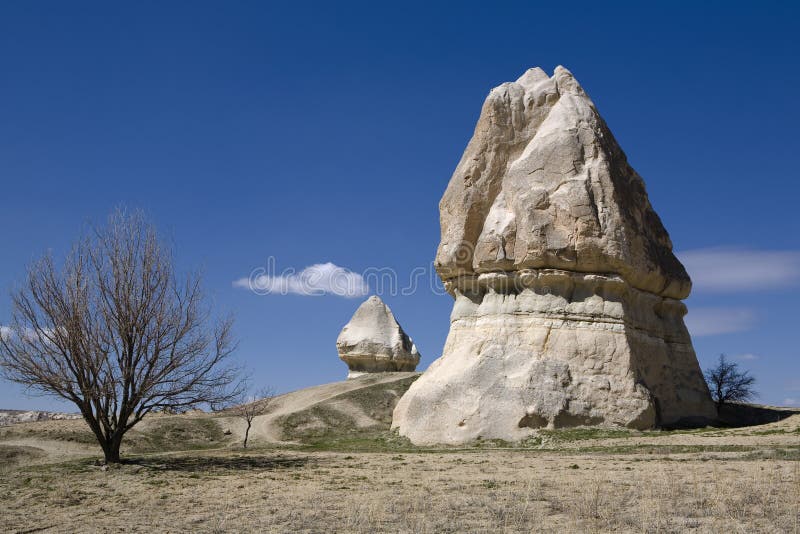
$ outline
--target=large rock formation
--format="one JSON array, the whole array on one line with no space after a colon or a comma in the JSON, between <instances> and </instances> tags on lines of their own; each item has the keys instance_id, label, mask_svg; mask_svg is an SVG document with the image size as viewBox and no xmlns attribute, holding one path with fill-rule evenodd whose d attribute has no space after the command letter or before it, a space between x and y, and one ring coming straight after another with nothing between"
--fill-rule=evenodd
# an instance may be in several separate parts
<instances>
[{"instance_id":1,"label":"large rock formation","mask_svg":"<svg viewBox=\"0 0 800 534\"><path fill-rule=\"evenodd\" d=\"M420 356L410 337L405 333L390 310L378 296L371 296L357 310L349 322L342 330L337 340L337 349L340 357L349 367L349 379L368 373L391 372L413 372L419 362Z\"/></svg>"},{"instance_id":2,"label":"large rock formation","mask_svg":"<svg viewBox=\"0 0 800 534\"><path fill-rule=\"evenodd\" d=\"M437 271L455 300L450 332L442 355L405 394L395 410L393 426L415 443L458 443L477 438L522 439L536 428L607 424L641 429L711 419L716 416L683 319L692 282L673 253L670 238L648 200L643 181L633 169L586 93L567 70L559 66L551 78L538 68L492 90L485 101L478 124L440 203L441 240L436 259Z\"/></svg>"}]
</instances>

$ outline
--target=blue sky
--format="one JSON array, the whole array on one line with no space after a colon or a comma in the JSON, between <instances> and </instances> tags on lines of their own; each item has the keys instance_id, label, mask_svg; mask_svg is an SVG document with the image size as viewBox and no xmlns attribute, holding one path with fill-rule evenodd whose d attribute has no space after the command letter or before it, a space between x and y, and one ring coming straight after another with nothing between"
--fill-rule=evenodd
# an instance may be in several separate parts
<instances>
[{"instance_id":1,"label":"blue sky","mask_svg":"<svg viewBox=\"0 0 800 534\"><path fill-rule=\"evenodd\" d=\"M756 374L762 403L800 403L797 300L800 295L800 225L796 213L800 184L795 157L800 151L798 7L790 3L676 3L662 4L518 2L333 3L193 2L118 3L4 2L0 14L0 326L10 318L8 290L23 279L26 264L49 249L61 255L88 221L100 221L119 203L145 209L174 244L182 267L203 266L207 289L219 309L236 313L240 360L254 371L256 380L282 391L344 378L346 370L335 351L335 338L362 299L335 296L257 295L233 284L273 258L278 270L330 263L360 274L369 268L392 268L405 280L416 267L429 268L439 239L438 202L471 133L488 90L536 65L550 72L559 63L569 68L587 90L647 186L649 195L696 282L688 317L699 359L704 367L724 351ZM440 354L447 332L452 299L422 287L410 295L383 295L417 345L425 367ZM49 398L26 398L16 386L0 384L0 408L65 408Z\"/></svg>"}]
</instances>

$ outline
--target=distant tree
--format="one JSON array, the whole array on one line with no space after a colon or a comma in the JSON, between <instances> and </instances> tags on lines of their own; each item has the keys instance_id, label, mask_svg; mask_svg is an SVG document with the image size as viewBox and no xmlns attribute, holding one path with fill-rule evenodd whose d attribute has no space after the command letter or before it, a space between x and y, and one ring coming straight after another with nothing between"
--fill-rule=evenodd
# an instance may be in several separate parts
<instances>
[{"instance_id":1,"label":"distant tree","mask_svg":"<svg viewBox=\"0 0 800 534\"><path fill-rule=\"evenodd\" d=\"M246 427L243 442L243 448L247 448L249 433L251 429L253 420L258 416L266 413L270 403L274 396L273 390L269 388L263 388L254 394L247 396L242 396L237 405L231 408L231 412L236 416L244 420Z\"/></svg>"},{"instance_id":2,"label":"distant tree","mask_svg":"<svg viewBox=\"0 0 800 534\"><path fill-rule=\"evenodd\" d=\"M705 376L713 399L719 410L725 403L751 400L755 395L754 385L757 380L746 371L740 371L737 363L729 362L723 353L714 367L706 369Z\"/></svg>"},{"instance_id":3,"label":"distant tree","mask_svg":"<svg viewBox=\"0 0 800 534\"><path fill-rule=\"evenodd\" d=\"M114 211L105 227L89 230L74 246L59 270L49 254L28 268L26 283L12 293L12 322L0 338L0 369L4 377L37 392L60 397L75 404L100 444L107 462L119 462L123 435L152 411L181 412L200 405L220 404L240 394L237 370L227 364L235 345L231 335L232 319L214 320L202 292L199 274L180 277L175 274L171 251L159 239L155 227L139 212Z\"/></svg>"}]
</instances>

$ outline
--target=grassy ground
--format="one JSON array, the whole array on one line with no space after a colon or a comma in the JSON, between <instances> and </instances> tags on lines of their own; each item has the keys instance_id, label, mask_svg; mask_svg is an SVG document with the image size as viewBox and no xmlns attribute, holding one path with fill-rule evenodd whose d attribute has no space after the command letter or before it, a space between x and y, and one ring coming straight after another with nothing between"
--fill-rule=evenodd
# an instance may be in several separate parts
<instances>
[{"instance_id":1,"label":"grassy ground","mask_svg":"<svg viewBox=\"0 0 800 534\"><path fill-rule=\"evenodd\" d=\"M509 451L382 453L305 452L262 449L246 451L212 451L132 457L127 464L104 471L87 459L8 470L0 479L0 531L83 531L182 532L492 532L571 531L680 532L690 529L699 532L798 532L800 525L800 461L774 458L748 459L745 454L694 453L618 455Z\"/></svg>"},{"instance_id":2,"label":"grassy ground","mask_svg":"<svg viewBox=\"0 0 800 534\"><path fill-rule=\"evenodd\" d=\"M185 415L181 416L154 416L129 432L126 436L122 451L123 455L130 454L176 450L196 450L220 448L231 444L236 439L225 435L220 420L207 416ZM96 438L82 420L73 421L49 421L14 425L0 428L0 446L5 441L29 443L32 447L41 441L80 445L90 449L96 447Z\"/></svg>"},{"instance_id":3,"label":"grassy ground","mask_svg":"<svg viewBox=\"0 0 800 534\"><path fill-rule=\"evenodd\" d=\"M378 438L386 433L391 423L393 410L398 400L419 376L415 375L392 382L373 384L369 381L369 376L362 377L365 383L363 387L338 394L322 402L277 418L276 423L280 430L284 440L326 447L327 442L341 440L347 441Z\"/></svg>"},{"instance_id":4,"label":"grassy ground","mask_svg":"<svg viewBox=\"0 0 800 534\"><path fill-rule=\"evenodd\" d=\"M131 532L559 532L800 532L800 413L770 424L752 427L644 432L610 429L578 429L543 431L520 445L487 440L464 447L420 448L389 431L381 413L390 408L392 394L378 389L331 397L323 406L312 406L282 419L294 442L277 445L254 441L255 448L241 449L231 419L200 414L151 417L129 438L123 466L98 466L99 452L81 421L53 421L0 428L0 532L126 531ZM343 408L356 405L357 410L348 415Z\"/></svg>"},{"instance_id":5,"label":"grassy ground","mask_svg":"<svg viewBox=\"0 0 800 534\"><path fill-rule=\"evenodd\" d=\"M23 463L28 463L32 460L45 457L46 455L42 450L35 447L27 446L22 446L6 445L0 444L0 466L6 466Z\"/></svg>"}]
</instances>

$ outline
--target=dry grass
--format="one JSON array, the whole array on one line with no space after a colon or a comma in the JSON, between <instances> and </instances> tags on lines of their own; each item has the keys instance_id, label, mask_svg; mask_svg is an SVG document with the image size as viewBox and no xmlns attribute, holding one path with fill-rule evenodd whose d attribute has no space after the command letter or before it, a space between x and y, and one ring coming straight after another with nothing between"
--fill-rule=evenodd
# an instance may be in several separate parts
<instances>
[{"instance_id":1,"label":"dry grass","mask_svg":"<svg viewBox=\"0 0 800 534\"><path fill-rule=\"evenodd\" d=\"M419 376L415 375L386 383L371 384L368 376L361 379L364 383L363 387L341 393L305 409L277 418L276 422L285 440L325 446L331 440L358 438L366 433L374 436L375 431L387 431L391 423L393 410L398 400Z\"/></svg>"},{"instance_id":2,"label":"dry grass","mask_svg":"<svg viewBox=\"0 0 800 534\"><path fill-rule=\"evenodd\" d=\"M220 426L202 417L158 418L144 425L128 463L105 470L93 463L99 456L94 448L71 441L56 441L56 437L73 438L80 429L73 421L5 430L0 438L0 532L64 531L195 532L606 532L800 532L800 414L778 423L752 428L656 433L575 430L545 433L527 449L491 449L484 445L466 449L417 449L402 440L376 433L286 447L240 450L219 435ZM29 445L41 431L41 449ZM69 456L62 452L59 443L74 448Z\"/></svg>"},{"instance_id":3,"label":"dry grass","mask_svg":"<svg viewBox=\"0 0 800 534\"><path fill-rule=\"evenodd\" d=\"M220 532L225 531L280 532L480 532L581 531L676 532L691 529L700 532L800 532L800 464L796 461L738 459L726 456L688 454L675 457L580 455L503 451L410 454L259 451L211 451L141 457L128 464L104 471L87 460L8 470L0 478L0 531L45 530L95 530Z\"/></svg>"},{"instance_id":4,"label":"dry grass","mask_svg":"<svg viewBox=\"0 0 800 534\"><path fill-rule=\"evenodd\" d=\"M30 463L32 460L46 456L42 450L35 447L27 446L4 445L0 443L0 468L10 468L18 464Z\"/></svg>"}]
</instances>

